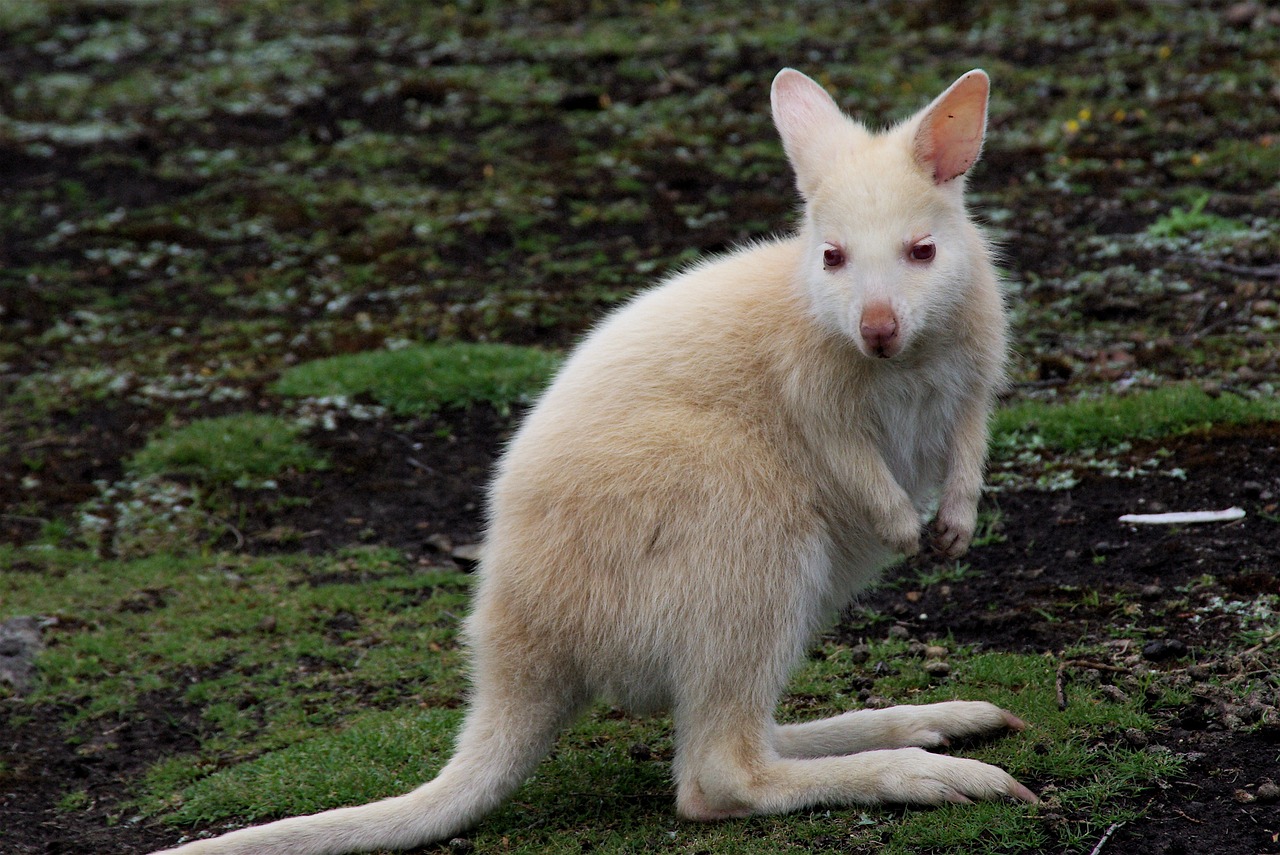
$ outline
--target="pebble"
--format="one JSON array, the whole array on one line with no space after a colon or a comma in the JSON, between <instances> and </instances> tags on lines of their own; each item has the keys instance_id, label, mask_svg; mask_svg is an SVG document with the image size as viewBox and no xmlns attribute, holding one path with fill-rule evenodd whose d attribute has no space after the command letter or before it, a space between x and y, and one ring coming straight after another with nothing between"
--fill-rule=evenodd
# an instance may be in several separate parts
<instances>
[{"instance_id":1,"label":"pebble","mask_svg":"<svg viewBox=\"0 0 1280 855\"><path fill-rule=\"evenodd\" d=\"M471 840L460 837L450 839L447 845L450 852L456 855L467 855L475 850L475 845Z\"/></svg>"},{"instance_id":2,"label":"pebble","mask_svg":"<svg viewBox=\"0 0 1280 855\"><path fill-rule=\"evenodd\" d=\"M870 647L865 644L858 644L850 648L849 654L852 662L859 664L867 662L870 656Z\"/></svg>"},{"instance_id":3,"label":"pebble","mask_svg":"<svg viewBox=\"0 0 1280 855\"><path fill-rule=\"evenodd\" d=\"M943 659L948 653L947 648L936 645L930 645L925 648L924 653L927 658L932 659Z\"/></svg>"},{"instance_id":4,"label":"pebble","mask_svg":"<svg viewBox=\"0 0 1280 855\"><path fill-rule=\"evenodd\" d=\"M0 622L0 684L9 684L18 696L25 694L32 684L35 673L34 658L43 646L38 618L29 616L19 616Z\"/></svg>"},{"instance_id":5,"label":"pebble","mask_svg":"<svg viewBox=\"0 0 1280 855\"><path fill-rule=\"evenodd\" d=\"M1117 686L1109 684L1099 686L1099 693L1108 700L1117 703L1125 703L1129 699L1127 694Z\"/></svg>"},{"instance_id":6,"label":"pebble","mask_svg":"<svg viewBox=\"0 0 1280 855\"><path fill-rule=\"evenodd\" d=\"M1161 661L1186 656L1189 651L1185 643L1177 639L1155 639L1142 646L1142 656L1149 661Z\"/></svg>"},{"instance_id":7,"label":"pebble","mask_svg":"<svg viewBox=\"0 0 1280 855\"><path fill-rule=\"evenodd\" d=\"M888 637L891 639L906 639L910 637L910 630L906 627L900 624L896 624L888 629Z\"/></svg>"},{"instance_id":8,"label":"pebble","mask_svg":"<svg viewBox=\"0 0 1280 855\"><path fill-rule=\"evenodd\" d=\"M1260 803L1268 804L1280 801L1280 786L1270 779L1264 779L1257 787L1255 794L1256 800Z\"/></svg>"},{"instance_id":9,"label":"pebble","mask_svg":"<svg viewBox=\"0 0 1280 855\"><path fill-rule=\"evenodd\" d=\"M1145 748L1149 743L1149 735L1140 729L1136 728L1128 728L1123 732L1123 736L1126 742L1135 748Z\"/></svg>"},{"instance_id":10,"label":"pebble","mask_svg":"<svg viewBox=\"0 0 1280 855\"><path fill-rule=\"evenodd\" d=\"M646 743L636 742L630 745L628 749L628 756L635 761L647 761L652 759L653 755L652 749Z\"/></svg>"},{"instance_id":11,"label":"pebble","mask_svg":"<svg viewBox=\"0 0 1280 855\"><path fill-rule=\"evenodd\" d=\"M947 677L951 671L951 667L947 662L934 660L927 663L924 670L931 678L939 679Z\"/></svg>"}]
</instances>

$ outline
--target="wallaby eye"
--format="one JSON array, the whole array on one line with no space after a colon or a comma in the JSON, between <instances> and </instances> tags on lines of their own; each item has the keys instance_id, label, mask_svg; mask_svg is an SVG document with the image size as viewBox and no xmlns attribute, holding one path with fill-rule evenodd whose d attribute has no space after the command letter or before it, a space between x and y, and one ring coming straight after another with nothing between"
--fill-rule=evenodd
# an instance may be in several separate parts
<instances>
[{"instance_id":1,"label":"wallaby eye","mask_svg":"<svg viewBox=\"0 0 1280 855\"><path fill-rule=\"evenodd\" d=\"M824 268L829 269L833 269L842 266L845 262L845 257L843 252L840 248L827 243L823 252L823 260Z\"/></svg>"},{"instance_id":2,"label":"wallaby eye","mask_svg":"<svg viewBox=\"0 0 1280 855\"><path fill-rule=\"evenodd\" d=\"M919 262L926 262L930 261L935 257L936 251L936 245L930 240L925 240L915 244L911 248L909 253L912 260Z\"/></svg>"}]
</instances>

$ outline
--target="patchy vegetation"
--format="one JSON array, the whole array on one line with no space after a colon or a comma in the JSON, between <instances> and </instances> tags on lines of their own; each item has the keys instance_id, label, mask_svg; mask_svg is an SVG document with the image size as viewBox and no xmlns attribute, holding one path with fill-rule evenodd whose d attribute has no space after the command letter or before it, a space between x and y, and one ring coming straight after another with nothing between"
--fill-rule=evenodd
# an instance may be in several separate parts
<instances>
[{"instance_id":1,"label":"patchy vegetation","mask_svg":"<svg viewBox=\"0 0 1280 855\"><path fill-rule=\"evenodd\" d=\"M555 355L533 348L498 344L440 343L353 354L312 361L287 369L275 385L275 390L283 395L325 397L367 395L396 415L430 415L441 409L465 409L482 402L507 415L513 404L527 404L547 384L560 361Z\"/></svg>"},{"instance_id":2,"label":"patchy vegetation","mask_svg":"<svg viewBox=\"0 0 1280 855\"><path fill-rule=\"evenodd\" d=\"M44 646L29 693L0 685L0 848L10 852L144 852L188 833L400 791L428 776L446 751L465 683L455 635L468 588L466 546L480 538L483 488L496 453L563 351L614 304L697 257L788 228L795 192L767 114L768 79L786 64L820 77L850 112L876 122L904 116L962 71L981 65L995 81L989 145L971 181L975 206L1003 247L1017 349L1013 388L999 418L983 534L962 564L921 559L900 567L816 648L781 713L797 720L867 704L991 696L1033 722L1023 736L954 749L1002 764L1043 793L1041 806L979 805L933 811L839 810L697 827L673 818L667 725L594 709L518 796L467 838L477 851L763 851L1236 853L1276 851L1280 509L1276 380L1280 373L1280 149L1274 125L1280 18L1260 3L861 4L854 14L834 4L530 4L39 0L0 5L0 619L35 615ZM1120 513L1229 507L1246 509L1240 523L1169 530L1119 525Z\"/></svg>"}]
</instances>

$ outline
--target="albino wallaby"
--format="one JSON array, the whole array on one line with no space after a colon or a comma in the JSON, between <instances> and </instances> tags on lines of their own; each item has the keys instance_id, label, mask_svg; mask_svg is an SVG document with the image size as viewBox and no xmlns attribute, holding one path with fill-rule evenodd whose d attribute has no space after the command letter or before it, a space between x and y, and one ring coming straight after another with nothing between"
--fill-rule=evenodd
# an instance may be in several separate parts
<instances>
[{"instance_id":1,"label":"albino wallaby","mask_svg":"<svg viewBox=\"0 0 1280 855\"><path fill-rule=\"evenodd\" d=\"M798 235L749 246L676 275L612 315L576 349L502 457L490 494L489 527L467 634L473 659L474 690L455 754L436 779L403 796L238 831L169 851L190 855L312 855L415 846L450 837L471 826L517 788L583 706L600 697L638 712L669 708L675 727L677 811L690 820L712 820L825 805L958 802L1006 796L1035 802L1035 795L997 767L924 750L964 736L1025 727L1018 718L986 702L958 702L853 712L805 724L775 724L774 706L811 637L895 555L917 553L923 520L935 505L935 545L949 557L965 552L974 529L994 395L1005 377L1007 324L988 245L965 211L963 177L981 153L990 83L982 70L969 71L917 115L886 133L871 133L846 117L817 82L786 68L772 82L772 112L805 205Z\"/></svg>"}]
</instances>

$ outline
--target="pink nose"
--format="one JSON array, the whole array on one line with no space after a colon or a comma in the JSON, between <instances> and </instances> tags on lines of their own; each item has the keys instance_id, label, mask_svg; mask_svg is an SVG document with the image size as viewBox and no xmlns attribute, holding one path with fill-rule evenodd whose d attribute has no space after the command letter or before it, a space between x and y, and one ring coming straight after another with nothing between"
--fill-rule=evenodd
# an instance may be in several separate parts
<instances>
[{"instance_id":1,"label":"pink nose","mask_svg":"<svg viewBox=\"0 0 1280 855\"><path fill-rule=\"evenodd\" d=\"M863 313L860 323L860 333L868 351L882 358L891 357L896 349L898 330L898 320L890 307L881 305L868 307Z\"/></svg>"}]
</instances>

